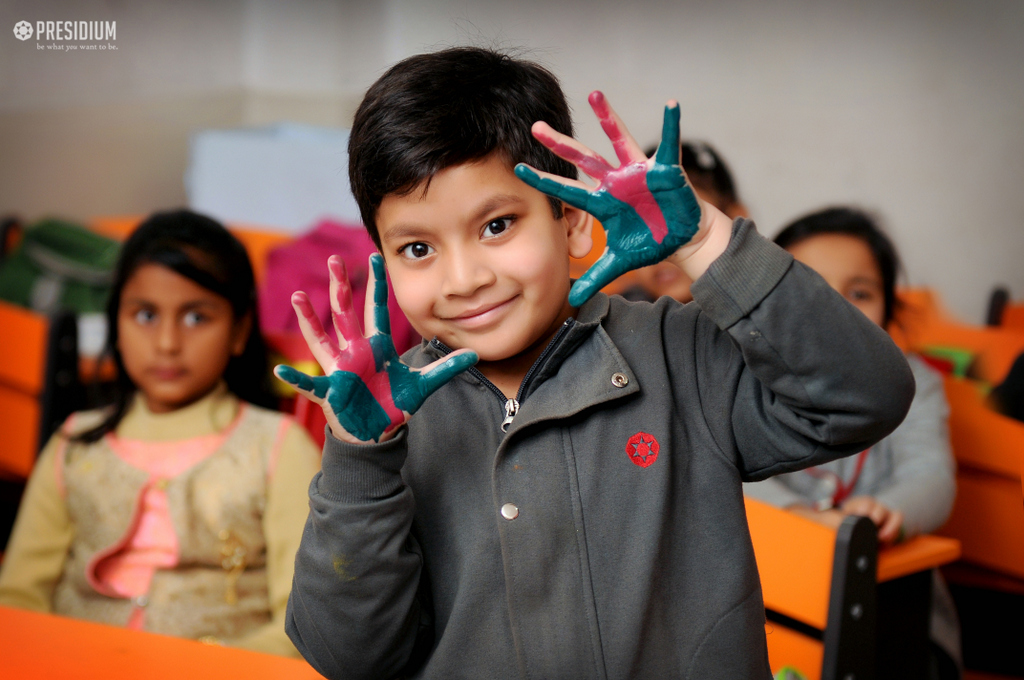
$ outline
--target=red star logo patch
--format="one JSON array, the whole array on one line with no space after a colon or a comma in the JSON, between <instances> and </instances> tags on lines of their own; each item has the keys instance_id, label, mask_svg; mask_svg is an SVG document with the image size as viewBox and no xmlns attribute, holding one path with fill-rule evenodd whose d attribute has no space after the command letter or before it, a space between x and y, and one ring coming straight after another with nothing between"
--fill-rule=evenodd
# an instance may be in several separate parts
<instances>
[{"instance_id":1,"label":"red star logo patch","mask_svg":"<svg viewBox=\"0 0 1024 680\"><path fill-rule=\"evenodd\" d=\"M648 467L654 463L658 456L660 446L654 436L644 432L639 432L628 439L625 450L632 462L637 465L644 468Z\"/></svg>"}]
</instances>

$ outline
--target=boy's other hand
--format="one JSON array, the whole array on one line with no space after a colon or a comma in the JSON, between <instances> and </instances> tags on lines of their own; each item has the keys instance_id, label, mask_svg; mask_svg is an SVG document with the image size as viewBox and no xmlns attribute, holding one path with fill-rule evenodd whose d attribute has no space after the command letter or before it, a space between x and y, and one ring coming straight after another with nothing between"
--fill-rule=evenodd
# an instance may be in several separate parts
<instances>
[{"instance_id":1,"label":"boy's other hand","mask_svg":"<svg viewBox=\"0 0 1024 680\"><path fill-rule=\"evenodd\" d=\"M680 160L679 105L669 101L664 110L662 139L654 157L648 159L600 91L590 94L589 100L616 152L621 165L616 169L600 155L543 122L535 123L532 132L537 139L559 156L573 163L599 183L593 190L581 182L538 171L522 163L516 166L516 175L532 187L589 213L599 220L607 233L607 249L597 261L572 287L568 302L577 308L597 291L627 271L656 263L671 256L695 281L728 243L731 221L715 208L699 199L688 182ZM694 271L684 263L708 241L707 236L717 224L716 232L724 232L724 245L721 234L714 240L716 253ZM729 226L721 227L723 219Z\"/></svg>"},{"instance_id":2,"label":"boy's other hand","mask_svg":"<svg viewBox=\"0 0 1024 680\"><path fill-rule=\"evenodd\" d=\"M325 375L313 377L283 365L275 367L275 375L321 406L335 437L351 443L389 440L400 425L406 422L432 392L477 362L477 354L468 350L459 350L420 369L411 369L400 361L392 341L387 303L388 290L382 256L375 253L370 258L364 323L367 335L361 332L353 307L351 287L342 260L334 255L328 261L332 318L338 337L337 347L331 342L304 292L293 293L292 300L303 336Z\"/></svg>"}]
</instances>

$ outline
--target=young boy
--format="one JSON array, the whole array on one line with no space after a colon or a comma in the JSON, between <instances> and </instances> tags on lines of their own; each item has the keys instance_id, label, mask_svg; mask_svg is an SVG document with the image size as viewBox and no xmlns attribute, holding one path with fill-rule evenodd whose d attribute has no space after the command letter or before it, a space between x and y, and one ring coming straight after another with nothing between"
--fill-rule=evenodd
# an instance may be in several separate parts
<instances>
[{"instance_id":1,"label":"young boy","mask_svg":"<svg viewBox=\"0 0 1024 680\"><path fill-rule=\"evenodd\" d=\"M330 261L340 348L330 345L301 292L293 298L303 330L327 375L316 379L279 368L279 375L322 403L330 425L321 468L310 489L311 511L296 564L286 630L310 664L329 678L501 678L769 678L762 598L744 511L741 484L862 450L894 429L908 409L914 386L906 362L888 337L815 274L758 234L748 220L731 221L713 207L696 201L678 164L678 107L666 107L665 137L656 159L646 159L598 92L590 98L623 163L617 170L573 140L568 107L553 75L533 64L479 49L459 48L410 58L394 66L370 88L355 118L350 144L350 177L366 226L380 248L401 307L428 342L397 360L388 338L383 263L374 260L364 339L358 329L339 260ZM693 278L696 304L633 303L595 291L624 270L670 256ZM568 257L587 253L591 221L584 207L608 230L609 251L569 292ZM528 133L536 138L602 181L598 192L576 181L573 166L554 157Z\"/></svg>"}]
</instances>

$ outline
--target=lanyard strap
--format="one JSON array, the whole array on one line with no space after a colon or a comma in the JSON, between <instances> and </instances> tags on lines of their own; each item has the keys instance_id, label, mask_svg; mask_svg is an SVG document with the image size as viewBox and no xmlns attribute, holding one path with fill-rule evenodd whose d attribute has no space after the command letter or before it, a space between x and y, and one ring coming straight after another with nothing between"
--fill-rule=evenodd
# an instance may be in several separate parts
<instances>
[{"instance_id":1,"label":"lanyard strap","mask_svg":"<svg viewBox=\"0 0 1024 680\"><path fill-rule=\"evenodd\" d=\"M820 469L816 467L808 468L806 472L818 478L833 478L835 485L835 490L830 500L820 501L814 506L819 510L825 510L837 507L850 496L860 476L867 456L870 451L870 448L859 453L857 459L854 474L848 482L844 483L842 479L834 473Z\"/></svg>"}]
</instances>

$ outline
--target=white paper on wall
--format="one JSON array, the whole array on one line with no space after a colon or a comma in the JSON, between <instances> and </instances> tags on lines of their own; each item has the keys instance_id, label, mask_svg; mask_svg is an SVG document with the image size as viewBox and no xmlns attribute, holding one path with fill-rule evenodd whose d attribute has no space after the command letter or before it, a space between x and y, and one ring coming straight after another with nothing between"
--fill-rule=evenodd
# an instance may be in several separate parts
<instances>
[{"instance_id":1,"label":"white paper on wall","mask_svg":"<svg viewBox=\"0 0 1024 680\"><path fill-rule=\"evenodd\" d=\"M348 130L283 123L268 127L203 131L193 135L185 181L190 207L224 222L297 233L304 232L322 218L330 217L342 222L359 223L361 218L348 182Z\"/></svg>"}]
</instances>

